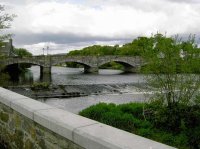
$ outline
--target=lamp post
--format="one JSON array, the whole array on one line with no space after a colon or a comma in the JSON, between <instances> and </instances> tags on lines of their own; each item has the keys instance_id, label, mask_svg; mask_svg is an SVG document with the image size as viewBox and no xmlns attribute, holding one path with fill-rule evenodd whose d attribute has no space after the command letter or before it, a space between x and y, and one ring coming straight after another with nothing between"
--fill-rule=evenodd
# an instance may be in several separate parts
<instances>
[{"instance_id":1,"label":"lamp post","mask_svg":"<svg viewBox=\"0 0 200 149\"><path fill-rule=\"evenodd\" d=\"M49 50L49 46L47 46L47 55L49 55L48 50Z\"/></svg>"},{"instance_id":2,"label":"lamp post","mask_svg":"<svg viewBox=\"0 0 200 149\"><path fill-rule=\"evenodd\" d=\"M44 57L44 53L45 49L43 47L42 51L43 49L43 55Z\"/></svg>"}]
</instances>

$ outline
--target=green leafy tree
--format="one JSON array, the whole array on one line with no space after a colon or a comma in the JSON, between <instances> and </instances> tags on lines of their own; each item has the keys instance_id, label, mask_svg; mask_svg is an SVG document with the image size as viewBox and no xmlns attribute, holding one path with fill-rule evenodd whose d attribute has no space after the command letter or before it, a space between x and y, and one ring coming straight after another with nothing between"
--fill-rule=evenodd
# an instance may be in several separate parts
<instances>
[{"instance_id":1,"label":"green leafy tree","mask_svg":"<svg viewBox=\"0 0 200 149\"><path fill-rule=\"evenodd\" d=\"M183 41L185 42L178 41L178 38L175 39L166 37L160 34L158 34L153 37L153 44L152 48L144 49L142 57L143 56L147 64L145 71L143 71L147 73L147 77L146 77L148 85L152 86L157 90L159 95L162 96L163 104L167 104L168 106L181 103L186 104L190 104L193 98L198 94L200 85L200 77L197 73L196 69L200 69L199 57L200 53L200 49L194 44L193 40ZM182 55L182 50L186 54ZM187 44L187 49L186 47Z\"/></svg>"},{"instance_id":2,"label":"green leafy tree","mask_svg":"<svg viewBox=\"0 0 200 149\"><path fill-rule=\"evenodd\" d=\"M1 49L4 44L3 41L7 39L12 35L8 34L4 34L3 31L5 29L9 28L11 24L11 22L15 16L16 15L11 15L6 13L3 5L0 5L0 47ZM8 75L4 73L0 73L0 86L3 85L4 85L5 81L6 80L8 79ZM0 59L3 59L4 57L0 52ZM0 63L0 70L1 72L1 67L2 67Z\"/></svg>"},{"instance_id":3,"label":"green leafy tree","mask_svg":"<svg viewBox=\"0 0 200 149\"><path fill-rule=\"evenodd\" d=\"M32 55L32 53L28 52L26 49L22 48L15 48L14 51L15 54L20 57L31 57Z\"/></svg>"},{"instance_id":4,"label":"green leafy tree","mask_svg":"<svg viewBox=\"0 0 200 149\"><path fill-rule=\"evenodd\" d=\"M15 18L15 15L11 15L5 12L5 7L2 5L0 5L0 43L6 39L8 39L10 36L10 34L3 34L2 30L3 31L5 29L10 28L11 24L11 21L12 23L14 16Z\"/></svg>"},{"instance_id":5,"label":"green leafy tree","mask_svg":"<svg viewBox=\"0 0 200 149\"><path fill-rule=\"evenodd\" d=\"M147 86L151 88L150 90L154 90L154 94L151 98L154 107L153 110L153 115L150 117L157 127L163 127L174 132L180 132L186 122L185 118L188 113L184 112L196 105L197 97L199 96L200 84L200 75L198 74L200 67L199 58L200 50L194 42L194 38L191 38L187 41L182 41L177 38L179 37L173 38L166 37L160 34L157 34L150 39L153 41L153 46L148 48L143 51L142 55L147 65L146 65L144 70L145 74L145 78L147 83Z\"/></svg>"}]
</instances>

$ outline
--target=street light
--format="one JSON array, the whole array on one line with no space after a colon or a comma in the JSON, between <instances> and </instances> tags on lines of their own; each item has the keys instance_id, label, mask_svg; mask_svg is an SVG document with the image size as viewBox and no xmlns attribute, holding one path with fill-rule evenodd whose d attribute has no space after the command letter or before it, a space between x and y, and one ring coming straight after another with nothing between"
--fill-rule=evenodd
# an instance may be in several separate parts
<instances>
[{"instance_id":1,"label":"street light","mask_svg":"<svg viewBox=\"0 0 200 149\"><path fill-rule=\"evenodd\" d=\"M47 46L47 56L48 54L49 46Z\"/></svg>"},{"instance_id":2,"label":"street light","mask_svg":"<svg viewBox=\"0 0 200 149\"><path fill-rule=\"evenodd\" d=\"M42 51L43 49L43 57L44 55L44 51L45 49L43 47Z\"/></svg>"}]
</instances>

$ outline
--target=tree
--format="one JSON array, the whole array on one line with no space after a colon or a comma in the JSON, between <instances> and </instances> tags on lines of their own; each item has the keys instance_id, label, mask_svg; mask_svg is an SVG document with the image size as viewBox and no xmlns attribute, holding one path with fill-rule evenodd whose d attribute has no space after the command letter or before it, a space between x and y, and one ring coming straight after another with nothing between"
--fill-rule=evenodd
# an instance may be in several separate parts
<instances>
[{"instance_id":1,"label":"tree","mask_svg":"<svg viewBox=\"0 0 200 149\"><path fill-rule=\"evenodd\" d=\"M153 39L153 46L145 50L142 55L145 60L147 64L145 71L147 75L146 79L148 84L149 85L156 89L157 92L161 97L163 101L163 104L167 104L169 106L175 104L182 103L187 104L191 103L193 98L198 94L200 86L200 77L197 73L196 68L200 69L199 57L200 53L200 49L195 44L193 39L189 39L188 41L178 41L178 38L175 39L166 37L160 34L158 34L151 38ZM181 54L182 50L185 54L183 57ZM187 45L187 49L185 45Z\"/></svg>"},{"instance_id":2,"label":"tree","mask_svg":"<svg viewBox=\"0 0 200 149\"><path fill-rule=\"evenodd\" d=\"M14 52L17 56L22 57L31 57L32 55L32 53L28 52L26 49L22 48L14 48Z\"/></svg>"},{"instance_id":3,"label":"tree","mask_svg":"<svg viewBox=\"0 0 200 149\"><path fill-rule=\"evenodd\" d=\"M157 34L149 39L153 40L153 45L148 48L144 49L142 55L146 65L144 69L146 84L147 82L147 86L154 90L154 95L152 96L150 101L156 106L156 111L153 116L154 117L154 121L158 127L164 127L169 130L176 132L180 130L186 109L190 109L187 107L193 106L196 104L195 102L199 96L200 84L200 77L199 73L200 65L199 58L200 54L200 50L195 43L194 38L190 38L186 41L181 41L178 37L172 38L166 37L160 34Z\"/></svg>"},{"instance_id":4,"label":"tree","mask_svg":"<svg viewBox=\"0 0 200 149\"><path fill-rule=\"evenodd\" d=\"M0 5L0 48L4 45L3 42L3 41L7 39L12 35L8 34L3 34L2 30L3 31L5 29L9 28L11 24L10 24L13 19L15 16L16 15L11 15L6 13L3 5ZM8 75L4 73L0 73L0 85L3 85L4 84L6 79L8 79ZM0 52L0 59L3 59L4 57ZM0 63L0 68L2 67Z\"/></svg>"},{"instance_id":5,"label":"tree","mask_svg":"<svg viewBox=\"0 0 200 149\"><path fill-rule=\"evenodd\" d=\"M11 23L13 20L15 16L16 15L11 14L13 15L11 15L5 12L5 7L2 5L0 5L0 42L1 42L10 37L10 34L4 34L1 32L5 29L10 28L11 24Z\"/></svg>"}]
</instances>

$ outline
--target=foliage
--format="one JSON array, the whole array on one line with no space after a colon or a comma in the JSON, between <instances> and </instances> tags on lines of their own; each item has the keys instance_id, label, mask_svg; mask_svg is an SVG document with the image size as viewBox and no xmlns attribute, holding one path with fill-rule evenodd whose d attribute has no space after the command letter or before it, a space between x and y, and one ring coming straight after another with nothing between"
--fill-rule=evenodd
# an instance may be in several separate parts
<instances>
[{"instance_id":1,"label":"foliage","mask_svg":"<svg viewBox=\"0 0 200 149\"><path fill-rule=\"evenodd\" d=\"M32 55L33 54L29 52L25 49L21 48L14 48L14 53L18 56L22 58L23 57L31 57Z\"/></svg>"},{"instance_id":2,"label":"foliage","mask_svg":"<svg viewBox=\"0 0 200 149\"><path fill-rule=\"evenodd\" d=\"M15 16L16 15L11 15L5 12L5 10L4 6L0 4L0 42L1 44L3 40L4 42L4 40L9 38L11 36L8 34L4 34L3 35L2 30L10 27L11 25L11 23L13 19Z\"/></svg>"},{"instance_id":3,"label":"foliage","mask_svg":"<svg viewBox=\"0 0 200 149\"><path fill-rule=\"evenodd\" d=\"M33 83L31 87L32 90L49 90L50 84L45 82L35 82L37 83Z\"/></svg>"},{"instance_id":4,"label":"foliage","mask_svg":"<svg viewBox=\"0 0 200 149\"><path fill-rule=\"evenodd\" d=\"M8 74L6 73L0 73L0 86L4 86L7 85L7 82L10 78Z\"/></svg>"},{"instance_id":5,"label":"foliage","mask_svg":"<svg viewBox=\"0 0 200 149\"><path fill-rule=\"evenodd\" d=\"M143 69L144 73L146 73L145 77L147 86L149 86L151 91L153 90L155 94L151 97L150 104L152 106L147 109L149 112L144 116L148 119L157 127L163 130L167 130L174 133L178 134L183 133L188 139L188 143L194 147L192 148L199 148L200 144L197 142L200 142L199 134L200 130L198 126L195 122L199 122L199 117L200 107L198 104L198 98L200 94L200 75L198 74L200 71L200 50L195 43L195 37L190 36L187 41L181 41L178 37L174 38L166 37L160 34L157 34L150 38L150 39L154 46L148 46L143 49L142 56L147 64ZM190 134L188 133L194 131L198 133Z\"/></svg>"},{"instance_id":6,"label":"foliage","mask_svg":"<svg viewBox=\"0 0 200 149\"><path fill-rule=\"evenodd\" d=\"M131 43L126 44L121 47L118 46L120 45L110 46L105 46L95 45L84 48L81 50L75 50L68 53L69 56L79 55L82 56L98 56L115 55L121 56L122 55L133 56L137 56L141 55L141 49L143 49L138 47L142 46L137 44L139 44L138 40L135 40ZM102 66L100 67L103 68L122 69L125 68L122 65L116 62L110 62L112 63L105 64Z\"/></svg>"},{"instance_id":7,"label":"foliage","mask_svg":"<svg viewBox=\"0 0 200 149\"><path fill-rule=\"evenodd\" d=\"M24 57L31 57L32 55L33 54L29 52L25 49L23 48L14 48L14 52L17 56L21 58ZM25 64L21 63L23 64L19 64L20 71L23 71L21 72L26 71L26 68L30 68L31 66L31 64Z\"/></svg>"},{"instance_id":8,"label":"foliage","mask_svg":"<svg viewBox=\"0 0 200 149\"><path fill-rule=\"evenodd\" d=\"M5 12L4 6L0 4L0 49L3 45L4 47L4 42L2 42L10 37L10 34L3 34L3 30L10 27L11 23L11 22L15 16L16 15L10 15ZM0 86L4 86L6 84L6 80L10 79L9 78L9 75L5 73L1 72L1 69L2 67L0 63ZM0 53L0 58L1 60L5 58L5 56Z\"/></svg>"},{"instance_id":9,"label":"foliage","mask_svg":"<svg viewBox=\"0 0 200 149\"><path fill-rule=\"evenodd\" d=\"M138 38L134 40L130 43L124 44L123 46L119 47L119 45L111 46L105 46L95 45L84 48L81 50L75 50L68 53L68 55L80 55L87 56L89 55L96 56L115 55L119 55L135 56L139 56L141 55L143 50L148 46L146 45L152 46L153 43L152 43L151 39L150 39L146 37L138 37Z\"/></svg>"},{"instance_id":10,"label":"foliage","mask_svg":"<svg viewBox=\"0 0 200 149\"><path fill-rule=\"evenodd\" d=\"M123 55L130 56L142 56L146 61L147 66L143 66L143 73L153 73L157 74L170 72L171 74L178 73L200 73L200 59L199 52L200 50L195 43L195 39L193 35L189 37L188 41L181 41L178 36L174 38L170 37L166 37L161 34L157 34L151 37L139 37L135 39L130 43L125 44L120 47L119 45L111 46L105 46L95 45L84 48L81 50L77 50L69 52L68 55L71 56L77 55L84 56L96 56L115 55L119 56ZM108 66L116 67L116 64L109 64Z\"/></svg>"},{"instance_id":11,"label":"foliage","mask_svg":"<svg viewBox=\"0 0 200 149\"><path fill-rule=\"evenodd\" d=\"M143 104L139 103L133 103L130 105L126 104L128 105L117 106L114 104L99 103L98 105L95 105L88 108L79 113L81 115L101 122L118 128L131 132L135 131L136 128L139 128L143 126L146 126L151 125L147 122L143 121L142 122L143 118L139 119L140 116L135 113L137 113L142 110L143 106ZM134 112L137 116L133 117ZM134 108L135 108L139 111L136 111ZM133 108L132 107L130 106L133 106Z\"/></svg>"},{"instance_id":12,"label":"foliage","mask_svg":"<svg viewBox=\"0 0 200 149\"><path fill-rule=\"evenodd\" d=\"M193 109L193 106L196 106L197 97L199 96L200 84L200 74L192 74L196 72L197 68L200 69L200 65L199 60L200 50L194 42L194 38L189 38L189 40L183 42L177 39L165 37L160 34L156 34L152 39L154 44L153 48L144 49L144 51L142 55L146 62L147 62L147 66L143 69L146 74L146 78L145 76L147 86L150 86L150 91L154 90L155 92L150 101L156 108L152 108L153 114L149 116L151 117L152 121L157 127L169 130L175 132L179 133L182 129L182 124L188 121L183 119L188 113L184 112L188 110L188 106ZM181 54L182 51L185 54ZM146 115L147 118L149 115Z\"/></svg>"},{"instance_id":13,"label":"foliage","mask_svg":"<svg viewBox=\"0 0 200 149\"><path fill-rule=\"evenodd\" d=\"M158 103L154 102L155 103L131 103L119 105L102 103L97 104L90 107L84 110L79 113L81 115L98 121L112 126L144 137L148 138L173 146L180 148L200 148L200 129L199 125L200 121L200 106L188 106L182 107L182 113L180 114L181 120L181 126L178 131L173 131L168 129L171 121L170 119L166 120L166 114L165 112L170 109L164 109L163 115L159 115L155 112L161 110ZM167 121L157 121L161 119L157 119L158 115ZM148 112L149 116L144 118L144 112ZM170 111L167 112L170 113Z\"/></svg>"},{"instance_id":14,"label":"foliage","mask_svg":"<svg viewBox=\"0 0 200 149\"><path fill-rule=\"evenodd\" d=\"M74 62L67 62L66 65L68 67L77 68L79 68L84 67L82 65Z\"/></svg>"},{"instance_id":15,"label":"foliage","mask_svg":"<svg viewBox=\"0 0 200 149\"><path fill-rule=\"evenodd\" d=\"M100 66L101 69L111 68L112 69L124 69L124 66L118 63L114 62L109 62L111 63L107 63L105 64Z\"/></svg>"},{"instance_id":16,"label":"foliage","mask_svg":"<svg viewBox=\"0 0 200 149\"><path fill-rule=\"evenodd\" d=\"M10 15L6 13L5 12L4 6L0 4L0 49L3 45L4 47L4 42L3 42L6 38L7 40L9 36L10 38L10 35L3 34L3 30L10 27L10 24L14 17L14 15ZM0 52L0 59L4 58L4 57Z\"/></svg>"},{"instance_id":17,"label":"foliage","mask_svg":"<svg viewBox=\"0 0 200 149\"><path fill-rule=\"evenodd\" d=\"M113 55L114 51L115 53L116 48L111 46L106 46L95 45L88 47L84 48L81 50L77 50L69 52L68 55L72 56L73 55L77 55L86 56L90 55L91 56L98 56L109 55Z\"/></svg>"},{"instance_id":18,"label":"foliage","mask_svg":"<svg viewBox=\"0 0 200 149\"><path fill-rule=\"evenodd\" d=\"M84 48L81 50L75 50L68 53L68 55L72 56L76 55L87 56L99 56L112 55L116 55L121 56L119 55L136 56L140 56L143 48L142 46L143 46L139 41L143 38L139 38L135 40L134 39L132 43L128 43L124 45L121 47L118 46L120 45L110 46L105 46L95 45Z\"/></svg>"}]
</instances>

